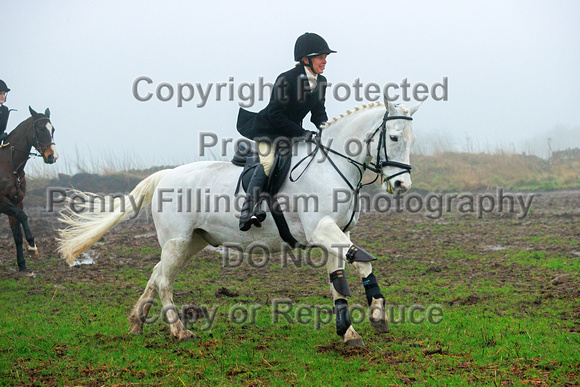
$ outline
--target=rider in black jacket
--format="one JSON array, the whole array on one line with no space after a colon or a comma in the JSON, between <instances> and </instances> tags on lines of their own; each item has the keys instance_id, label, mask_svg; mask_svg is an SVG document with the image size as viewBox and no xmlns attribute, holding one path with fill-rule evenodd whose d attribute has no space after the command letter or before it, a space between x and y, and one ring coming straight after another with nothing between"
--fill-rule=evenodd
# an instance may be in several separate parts
<instances>
[{"instance_id":1,"label":"rider in black jacket","mask_svg":"<svg viewBox=\"0 0 580 387\"><path fill-rule=\"evenodd\" d=\"M336 52L330 49L326 41L318 35L313 33L305 33L297 39L294 50L294 59L298 64L292 69L279 75L273 88L269 104L260 113L252 113L240 108L237 124L238 132L247 138L257 141L260 159L260 163L255 170L247 190L247 194L240 216L240 230L245 231L249 230L253 224L257 225L265 219L265 213L261 211L255 212L254 208L267 181L277 148L276 143L281 138L287 139L299 137L313 138L318 132L305 130L302 126L302 121L307 114L311 112L311 121L317 129L328 120L325 105L326 78L321 75L325 68L327 55Z\"/></svg>"},{"instance_id":2,"label":"rider in black jacket","mask_svg":"<svg viewBox=\"0 0 580 387\"><path fill-rule=\"evenodd\" d=\"M0 147L3 141L9 136L5 131L6 129L10 111L4 104L6 100L6 95L10 90L4 81L0 79Z\"/></svg>"}]
</instances>

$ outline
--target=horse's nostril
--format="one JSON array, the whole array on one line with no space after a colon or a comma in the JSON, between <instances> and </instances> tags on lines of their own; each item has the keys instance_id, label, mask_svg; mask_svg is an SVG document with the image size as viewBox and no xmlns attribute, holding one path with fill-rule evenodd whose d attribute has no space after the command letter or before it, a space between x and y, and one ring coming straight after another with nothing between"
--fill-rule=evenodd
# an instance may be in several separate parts
<instances>
[{"instance_id":1,"label":"horse's nostril","mask_svg":"<svg viewBox=\"0 0 580 387\"><path fill-rule=\"evenodd\" d=\"M395 183L395 187L398 188L400 188L402 186L402 182L399 180L398 179Z\"/></svg>"}]
</instances>

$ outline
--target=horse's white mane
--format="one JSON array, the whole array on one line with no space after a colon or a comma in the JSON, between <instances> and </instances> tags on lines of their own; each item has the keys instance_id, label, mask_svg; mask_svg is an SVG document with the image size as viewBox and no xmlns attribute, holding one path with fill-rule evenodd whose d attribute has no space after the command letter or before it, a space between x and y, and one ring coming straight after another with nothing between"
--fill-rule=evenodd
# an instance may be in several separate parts
<instances>
[{"instance_id":1,"label":"horse's white mane","mask_svg":"<svg viewBox=\"0 0 580 387\"><path fill-rule=\"evenodd\" d=\"M338 117L334 117L333 119L326 122L320 129L325 129L335 122L339 121L343 118L358 111L366 109L385 105L379 101L377 102L372 102L369 104L363 104L362 107L363 108L356 106L353 111L347 109L346 114L342 114ZM395 106L402 111L404 115L408 115L409 111L407 107L402 104L399 104Z\"/></svg>"}]
</instances>

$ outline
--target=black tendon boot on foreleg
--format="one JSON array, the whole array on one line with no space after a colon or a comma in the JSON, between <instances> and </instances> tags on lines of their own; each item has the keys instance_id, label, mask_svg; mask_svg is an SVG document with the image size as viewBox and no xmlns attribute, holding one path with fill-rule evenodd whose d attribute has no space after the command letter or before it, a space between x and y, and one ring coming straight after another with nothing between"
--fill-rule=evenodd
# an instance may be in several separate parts
<instances>
[{"instance_id":1,"label":"black tendon boot on foreleg","mask_svg":"<svg viewBox=\"0 0 580 387\"><path fill-rule=\"evenodd\" d=\"M345 344L352 347L357 347L365 344L364 343L361 336L356 332L352 326L348 304L347 299L337 299L335 303L336 325L337 333L342 339Z\"/></svg>"},{"instance_id":2,"label":"black tendon boot on foreleg","mask_svg":"<svg viewBox=\"0 0 580 387\"><path fill-rule=\"evenodd\" d=\"M253 212L255 204L258 202L262 191L269 177L264 173L264 168L262 164L257 164L248 187L245 201L242 207L240 216L239 229L242 231L246 231L250 229L253 223L259 227L259 221L257 217ZM264 216L262 220L266 217Z\"/></svg>"},{"instance_id":3,"label":"black tendon boot on foreleg","mask_svg":"<svg viewBox=\"0 0 580 387\"><path fill-rule=\"evenodd\" d=\"M368 304L370 308L370 318L371 326L377 331L381 333L385 333L389 332L389 329L385 311L385 299L381 292L381 291L373 272L370 275L362 279Z\"/></svg>"},{"instance_id":4,"label":"black tendon boot on foreleg","mask_svg":"<svg viewBox=\"0 0 580 387\"><path fill-rule=\"evenodd\" d=\"M336 317L336 327L337 333L343 340L345 344L355 347L360 345L364 345L362 338L352 327L347 299L343 298L339 298L335 300L334 309ZM350 296L351 294L346 277L345 271L341 269L335 271L330 274L330 281L336 292L343 296Z\"/></svg>"},{"instance_id":5,"label":"black tendon boot on foreleg","mask_svg":"<svg viewBox=\"0 0 580 387\"><path fill-rule=\"evenodd\" d=\"M370 309L370 319L372 327L379 332L384 333L389 331L385 310L385 299L381 292L375 277L372 273L367 277L362 279ZM346 253L346 258L349 263L358 262L371 262L377 259L376 258L361 248L353 244Z\"/></svg>"}]
</instances>

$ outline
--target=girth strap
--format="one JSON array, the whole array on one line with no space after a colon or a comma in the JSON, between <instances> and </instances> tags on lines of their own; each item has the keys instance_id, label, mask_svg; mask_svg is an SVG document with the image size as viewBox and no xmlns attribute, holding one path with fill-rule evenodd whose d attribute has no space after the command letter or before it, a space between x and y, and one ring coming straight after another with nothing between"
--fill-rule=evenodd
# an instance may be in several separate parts
<instances>
[{"instance_id":1,"label":"girth strap","mask_svg":"<svg viewBox=\"0 0 580 387\"><path fill-rule=\"evenodd\" d=\"M272 216L278 229L279 233L281 237L290 247L295 248L305 249L306 247L297 241L292 235L282 210L281 211L280 205L276 197L271 195L268 195L266 200L269 207Z\"/></svg>"}]
</instances>

